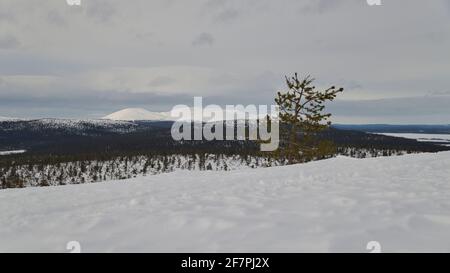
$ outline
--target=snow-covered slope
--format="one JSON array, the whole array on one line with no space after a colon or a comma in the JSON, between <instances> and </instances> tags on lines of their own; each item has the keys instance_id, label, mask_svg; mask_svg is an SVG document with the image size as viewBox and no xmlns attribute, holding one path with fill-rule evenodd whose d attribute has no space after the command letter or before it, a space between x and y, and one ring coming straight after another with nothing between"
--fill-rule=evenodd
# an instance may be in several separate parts
<instances>
[{"instance_id":1,"label":"snow-covered slope","mask_svg":"<svg viewBox=\"0 0 450 273\"><path fill-rule=\"evenodd\" d=\"M170 116L169 113L159 112L151 112L147 110L140 108L128 108L113 113L104 117L103 118L103 119L110 120L126 121L145 120L154 120L159 121L164 120L168 120Z\"/></svg>"},{"instance_id":2,"label":"snow-covered slope","mask_svg":"<svg viewBox=\"0 0 450 273\"><path fill-rule=\"evenodd\" d=\"M227 172L176 172L124 181L42 188L31 188L0 191L0 251L47 251L64 252L67 241L79 241L84 252L146 251L155 252L177 251L184 252L248 251L265 252L302 252L306 251L333 252L345 251L366 252L366 244L370 241L378 241L385 252L400 251L450 251L450 152L434 154L420 154L386 158L354 159L343 157L300 165Z\"/></svg>"}]
</instances>

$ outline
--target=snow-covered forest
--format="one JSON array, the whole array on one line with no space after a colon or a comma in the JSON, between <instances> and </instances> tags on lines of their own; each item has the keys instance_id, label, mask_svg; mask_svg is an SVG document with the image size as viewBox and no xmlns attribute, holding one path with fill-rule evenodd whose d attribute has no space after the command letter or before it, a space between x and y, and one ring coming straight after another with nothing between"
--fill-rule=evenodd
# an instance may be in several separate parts
<instances>
[{"instance_id":1,"label":"snow-covered forest","mask_svg":"<svg viewBox=\"0 0 450 273\"><path fill-rule=\"evenodd\" d=\"M288 161L266 156L211 154L194 154L190 155L176 154L170 155L151 155L129 156L121 156L108 160L99 161L99 160L64 162L52 164L41 163L37 164L18 165L12 164L8 166L0 167L0 189L29 187L32 186L57 186L71 184L78 184L134 178L141 176L152 175L170 172L177 170L206 171L226 171L253 168L270 167L286 165ZM408 151L352 149L348 148L342 150L340 154L358 158L399 155L406 154Z\"/></svg>"},{"instance_id":2,"label":"snow-covered forest","mask_svg":"<svg viewBox=\"0 0 450 273\"><path fill-rule=\"evenodd\" d=\"M171 122L143 121L139 122L127 121L75 120L41 119L39 120L7 120L0 123L1 137L0 152L0 189L36 186L50 186L88 183L124 179L170 172L178 170L226 171L247 168L274 167L287 164L286 159L269 154L260 154L257 143L248 141L214 141L174 142L170 135ZM450 148L429 143L419 142L415 140L348 130L330 129L318 135L321 139L334 141L336 149L331 156L343 155L358 158L400 155L408 153L435 152L446 150Z\"/></svg>"}]
</instances>

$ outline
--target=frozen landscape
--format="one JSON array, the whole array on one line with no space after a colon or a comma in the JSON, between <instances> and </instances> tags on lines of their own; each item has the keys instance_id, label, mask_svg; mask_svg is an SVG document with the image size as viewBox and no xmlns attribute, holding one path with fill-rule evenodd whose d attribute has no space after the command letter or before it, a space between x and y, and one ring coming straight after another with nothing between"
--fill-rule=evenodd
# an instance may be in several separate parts
<instances>
[{"instance_id":1,"label":"frozen landscape","mask_svg":"<svg viewBox=\"0 0 450 273\"><path fill-rule=\"evenodd\" d=\"M381 134L389 136L399 137L411 139L414 139L421 142L432 142L445 146L450 146L450 134L437 134L407 133L381 133Z\"/></svg>"},{"instance_id":2,"label":"frozen landscape","mask_svg":"<svg viewBox=\"0 0 450 273\"><path fill-rule=\"evenodd\" d=\"M66 245L69 241L79 241L82 252L344 252L367 252L366 246L369 241L379 241L384 252L397 252L450 251L450 151L433 154L418 154L393 157L358 159L342 157L299 165L223 172L205 171L182 171L121 181L39 188L9 189L0 192L0 252L67 252Z\"/></svg>"}]
</instances>

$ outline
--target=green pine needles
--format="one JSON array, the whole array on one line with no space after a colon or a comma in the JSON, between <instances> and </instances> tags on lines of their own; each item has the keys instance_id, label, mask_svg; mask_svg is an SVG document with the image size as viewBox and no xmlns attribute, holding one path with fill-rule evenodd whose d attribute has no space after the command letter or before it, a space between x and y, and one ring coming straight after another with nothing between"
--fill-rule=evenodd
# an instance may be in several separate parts
<instances>
[{"instance_id":1,"label":"green pine needles","mask_svg":"<svg viewBox=\"0 0 450 273\"><path fill-rule=\"evenodd\" d=\"M286 77L286 83L289 90L278 92L275 101L280 109L280 120L282 124L280 149L278 150L279 156L285 157L291 163L303 162L330 157L335 153L335 148L333 143L329 141L323 141L317 138L317 133L328 128L331 124L330 119L331 113L325 113L325 103L332 101L336 98L338 94L345 90L334 86L324 90L319 90L313 85L314 79L310 75L300 80L296 72L293 77Z\"/></svg>"}]
</instances>

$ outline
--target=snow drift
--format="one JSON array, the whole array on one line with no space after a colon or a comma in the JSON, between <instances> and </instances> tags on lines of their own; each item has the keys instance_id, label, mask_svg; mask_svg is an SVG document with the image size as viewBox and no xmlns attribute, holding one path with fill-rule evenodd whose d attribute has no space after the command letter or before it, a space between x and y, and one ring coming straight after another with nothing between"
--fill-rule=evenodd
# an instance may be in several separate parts
<instances>
[{"instance_id":1,"label":"snow drift","mask_svg":"<svg viewBox=\"0 0 450 273\"><path fill-rule=\"evenodd\" d=\"M367 252L366 245L369 241L379 241L384 252L450 251L450 151L436 154L423 154L384 158L354 159L343 157L300 165L225 172L193 172L183 171L122 181L55 187L6 190L0 191L0 251L40 251L64 252L68 241L79 241L83 252L312 252Z\"/></svg>"}]
</instances>

